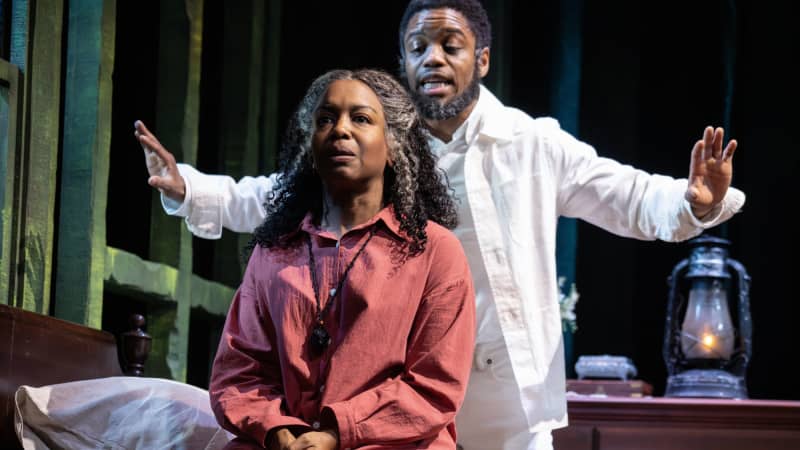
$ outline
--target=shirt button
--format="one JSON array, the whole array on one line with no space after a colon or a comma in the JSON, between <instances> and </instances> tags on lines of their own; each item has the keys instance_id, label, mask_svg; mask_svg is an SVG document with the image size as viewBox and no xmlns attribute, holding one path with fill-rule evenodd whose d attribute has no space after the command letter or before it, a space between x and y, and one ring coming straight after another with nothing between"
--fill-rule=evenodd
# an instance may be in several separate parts
<instances>
[{"instance_id":1,"label":"shirt button","mask_svg":"<svg viewBox=\"0 0 800 450\"><path fill-rule=\"evenodd\" d=\"M500 265L504 265L505 263L505 257L501 250L496 250L495 253L496 262Z\"/></svg>"},{"instance_id":2,"label":"shirt button","mask_svg":"<svg viewBox=\"0 0 800 450\"><path fill-rule=\"evenodd\" d=\"M312 428L316 430L318 430L320 427L320 422L316 421L315 420L312 424Z\"/></svg>"},{"instance_id":3,"label":"shirt button","mask_svg":"<svg viewBox=\"0 0 800 450\"><path fill-rule=\"evenodd\" d=\"M486 358L486 363L487 365L491 365L493 362L494 361L490 358L488 358L487 360Z\"/></svg>"},{"instance_id":4,"label":"shirt button","mask_svg":"<svg viewBox=\"0 0 800 450\"><path fill-rule=\"evenodd\" d=\"M323 384L322 384L319 389L320 394L321 393L324 393L325 389L325 385Z\"/></svg>"}]
</instances>

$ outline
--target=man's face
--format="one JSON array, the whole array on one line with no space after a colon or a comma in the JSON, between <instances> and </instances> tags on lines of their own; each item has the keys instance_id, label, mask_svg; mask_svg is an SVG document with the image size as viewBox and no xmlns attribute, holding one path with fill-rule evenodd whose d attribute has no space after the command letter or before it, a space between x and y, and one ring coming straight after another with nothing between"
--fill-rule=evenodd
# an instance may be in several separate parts
<instances>
[{"instance_id":1,"label":"man's face","mask_svg":"<svg viewBox=\"0 0 800 450\"><path fill-rule=\"evenodd\" d=\"M403 45L405 78L409 89L425 119L444 120L454 117L477 101L479 80L488 73L489 55L488 48L482 49L476 57L476 39L466 18L459 12L449 8L422 10L410 19L405 33Z\"/></svg>"}]
</instances>

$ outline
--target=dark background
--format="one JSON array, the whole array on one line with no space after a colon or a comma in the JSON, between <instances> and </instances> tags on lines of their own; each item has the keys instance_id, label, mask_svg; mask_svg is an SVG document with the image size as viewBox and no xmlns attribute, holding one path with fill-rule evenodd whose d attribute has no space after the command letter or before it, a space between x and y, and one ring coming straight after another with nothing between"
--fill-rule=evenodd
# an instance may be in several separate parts
<instances>
[{"instance_id":1,"label":"dark background","mask_svg":"<svg viewBox=\"0 0 800 450\"><path fill-rule=\"evenodd\" d=\"M708 1L704 2L570 2L517 0L503 3L503 17L493 17L495 35L504 34L503 65L499 65L501 49L495 47L487 85L494 86L501 77L507 85L500 99L535 116L554 114L551 101L553 54L560 43L556 26L570 10L565 5L582 4L580 91L577 136L595 147L598 153L652 172L684 178L688 173L690 150L706 125L728 123L728 131L740 144L735 158L734 185L748 194L744 211L710 233L732 240L731 256L745 265L752 278L753 355L747 378L751 398L800 399L791 367L800 354L796 332L800 311L793 288L798 235L790 215L798 192L794 178L800 158L789 132L798 120L799 72L792 63L799 53L798 8L793 2ZM576 264L578 330L575 335L575 354L614 354L632 357L641 378L653 384L657 395L663 394L666 370L661 356L667 296L666 279L675 264L688 255L688 245L637 241L618 237L579 221ZM332 68L378 67L397 72L397 27L406 2L284 2L282 10L279 67L279 131L283 130L287 119L313 78ZM148 68L157 62L158 22L137 20L157 10L156 2L118 2L117 47L114 80L114 128L111 141L113 150L110 189L108 243L145 256L147 238L140 249L135 242L149 230L149 187L142 183L141 155L131 137L134 118L153 122L155 71ZM222 1L205 0L205 17L199 165L211 160L201 141L213 139L217 130L202 125L216 122L221 45L213 44L223 31L218 17ZM485 3L493 15L498 5ZM204 244L195 242L201 256Z\"/></svg>"}]
</instances>

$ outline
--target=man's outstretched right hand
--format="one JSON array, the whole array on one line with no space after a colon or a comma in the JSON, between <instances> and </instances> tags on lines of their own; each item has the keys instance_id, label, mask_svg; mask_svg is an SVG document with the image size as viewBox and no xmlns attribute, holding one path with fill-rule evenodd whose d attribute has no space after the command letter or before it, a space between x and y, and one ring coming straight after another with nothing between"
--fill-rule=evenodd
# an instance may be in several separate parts
<instances>
[{"instance_id":1,"label":"man's outstretched right hand","mask_svg":"<svg viewBox=\"0 0 800 450\"><path fill-rule=\"evenodd\" d=\"M174 156L167 150L161 144L158 140L145 126L141 121L137 120L134 125L135 129L134 134L144 150L146 165L150 176L148 180L148 184L153 187L158 189L162 194L174 200L182 203L185 198L185 183L178 170Z\"/></svg>"}]
</instances>

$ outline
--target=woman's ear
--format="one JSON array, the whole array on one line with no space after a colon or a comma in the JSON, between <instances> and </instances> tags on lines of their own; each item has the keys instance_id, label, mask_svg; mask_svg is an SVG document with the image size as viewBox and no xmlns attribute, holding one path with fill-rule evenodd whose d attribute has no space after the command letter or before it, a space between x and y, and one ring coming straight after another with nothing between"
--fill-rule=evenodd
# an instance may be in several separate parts
<instances>
[{"instance_id":1,"label":"woman's ear","mask_svg":"<svg viewBox=\"0 0 800 450\"><path fill-rule=\"evenodd\" d=\"M386 140L387 164L388 167L393 168L394 164L394 149L393 151L394 146L392 145L396 142L393 136L389 135Z\"/></svg>"}]
</instances>

